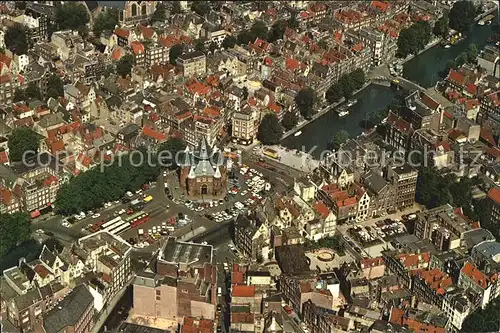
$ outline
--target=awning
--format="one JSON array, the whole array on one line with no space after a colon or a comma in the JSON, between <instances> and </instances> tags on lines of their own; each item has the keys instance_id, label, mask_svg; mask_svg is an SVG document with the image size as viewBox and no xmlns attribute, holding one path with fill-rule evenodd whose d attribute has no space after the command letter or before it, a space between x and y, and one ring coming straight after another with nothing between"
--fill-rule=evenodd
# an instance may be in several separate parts
<instances>
[{"instance_id":1,"label":"awning","mask_svg":"<svg viewBox=\"0 0 500 333\"><path fill-rule=\"evenodd\" d=\"M32 211L31 214L31 218L36 218L40 216L41 214L39 210L34 210L36 211Z\"/></svg>"}]
</instances>

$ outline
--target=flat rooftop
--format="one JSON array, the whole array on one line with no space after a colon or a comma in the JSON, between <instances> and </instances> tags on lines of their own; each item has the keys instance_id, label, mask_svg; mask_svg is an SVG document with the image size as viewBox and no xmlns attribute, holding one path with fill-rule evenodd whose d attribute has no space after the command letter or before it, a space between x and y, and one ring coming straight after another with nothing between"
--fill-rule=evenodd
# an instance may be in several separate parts
<instances>
[{"instance_id":1,"label":"flat rooftop","mask_svg":"<svg viewBox=\"0 0 500 333\"><path fill-rule=\"evenodd\" d=\"M158 258L167 262L184 264L189 265L195 264L202 265L205 263L212 263L213 253L213 247L210 245L204 245L196 243L179 241L173 237L169 237L163 248Z\"/></svg>"}]
</instances>

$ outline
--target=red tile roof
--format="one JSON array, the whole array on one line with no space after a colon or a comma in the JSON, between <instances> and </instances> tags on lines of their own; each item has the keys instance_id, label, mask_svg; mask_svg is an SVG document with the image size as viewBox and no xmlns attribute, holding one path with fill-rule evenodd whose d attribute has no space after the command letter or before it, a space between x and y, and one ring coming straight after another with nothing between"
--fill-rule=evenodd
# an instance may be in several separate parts
<instances>
[{"instance_id":1,"label":"red tile roof","mask_svg":"<svg viewBox=\"0 0 500 333\"><path fill-rule=\"evenodd\" d=\"M147 26L140 25L139 29L140 29L142 36L147 39L151 39L152 38L154 34L154 30L150 27L145 27Z\"/></svg>"},{"instance_id":2,"label":"red tile roof","mask_svg":"<svg viewBox=\"0 0 500 333\"><path fill-rule=\"evenodd\" d=\"M182 43L181 42L181 40L175 36L173 35L168 35L168 36L163 38L159 38L159 43L168 48L170 48L174 45Z\"/></svg>"},{"instance_id":3,"label":"red tile roof","mask_svg":"<svg viewBox=\"0 0 500 333\"><path fill-rule=\"evenodd\" d=\"M495 204L500 204L500 188L498 187L494 187L490 189L488 193L488 197L495 202L497 203Z\"/></svg>"},{"instance_id":4,"label":"red tile roof","mask_svg":"<svg viewBox=\"0 0 500 333\"><path fill-rule=\"evenodd\" d=\"M297 70L301 68L301 63L298 61L291 58L287 58L286 61L286 68L292 71L293 71Z\"/></svg>"},{"instance_id":5,"label":"red tile roof","mask_svg":"<svg viewBox=\"0 0 500 333\"><path fill-rule=\"evenodd\" d=\"M330 213L330 211L328 207L322 201L318 201L314 204L314 208L323 219L326 219Z\"/></svg>"},{"instance_id":6,"label":"red tile roof","mask_svg":"<svg viewBox=\"0 0 500 333\"><path fill-rule=\"evenodd\" d=\"M459 72L455 70L450 70L450 71L447 78L448 78L448 80L456 84L461 86L464 84L465 80L465 76Z\"/></svg>"},{"instance_id":7,"label":"red tile roof","mask_svg":"<svg viewBox=\"0 0 500 333\"><path fill-rule=\"evenodd\" d=\"M37 264L39 265L35 266L34 271L42 278L44 278L48 276L50 272L41 264Z\"/></svg>"},{"instance_id":8,"label":"red tile roof","mask_svg":"<svg viewBox=\"0 0 500 333\"><path fill-rule=\"evenodd\" d=\"M383 257L377 257L375 258L370 258L361 260L361 268L364 268L378 266L384 265L384 261Z\"/></svg>"},{"instance_id":9,"label":"red tile roof","mask_svg":"<svg viewBox=\"0 0 500 333\"><path fill-rule=\"evenodd\" d=\"M0 165L6 164L9 163L9 159L7 151L0 151Z\"/></svg>"},{"instance_id":10,"label":"red tile roof","mask_svg":"<svg viewBox=\"0 0 500 333\"><path fill-rule=\"evenodd\" d=\"M479 106L480 104L479 100L477 99L468 99L465 103L467 111L468 110L470 110Z\"/></svg>"},{"instance_id":11,"label":"red tile roof","mask_svg":"<svg viewBox=\"0 0 500 333\"><path fill-rule=\"evenodd\" d=\"M163 133L157 131L149 127L144 127L143 130L143 135L150 137L156 140L157 141L163 141L166 139L166 135Z\"/></svg>"},{"instance_id":12,"label":"red tile roof","mask_svg":"<svg viewBox=\"0 0 500 333\"><path fill-rule=\"evenodd\" d=\"M467 262L461 270L461 272L476 282L480 287L484 289L488 287L489 282L489 278L482 272L478 269L471 263Z\"/></svg>"},{"instance_id":13,"label":"red tile roof","mask_svg":"<svg viewBox=\"0 0 500 333\"><path fill-rule=\"evenodd\" d=\"M474 95L478 94L477 93L477 87L476 85L472 83L468 83L466 87L466 91Z\"/></svg>"},{"instance_id":14,"label":"red tile roof","mask_svg":"<svg viewBox=\"0 0 500 333\"><path fill-rule=\"evenodd\" d=\"M119 37L123 38L128 39L129 35L130 35L130 31L127 30L122 28L116 28L113 33Z\"/></svg>"},{"instance_id":15,"label":"red tile roof","mask_svg":"<svg viewBox=\"0 0 500 333\"><path fill-rule=\"evenodd\" d=\"M111 58L114 60L119 60L122 56L122 49L118 47L114 49L111 55Z\"/></svg>"},{"instance_id":16,"label":"red tile roof","mask_svg":"<svg viewBox=\"0 0 500 333\"><path fill-rule=\"evenodd\" d=\"M232 289L232 296L235 297L253 297L255 294L255 286L238 285L234 285Z\"/></svg>"},{"instance_id":17,"label":"red tile roof","mask_svg":"<svg viewBox=\"0 0 500 333\"><path fill-rule=\"evenodd\" d=\"M144 53L144 45L141 43L137 41L135 41L131 43L131 47L135 55Z\"/></svg>"},{"instance_id":18,"label":"red tile roof","mask_svg":"<svg viewBox=\"0 0 500 333\"><path fill-rule=\"evenodd\" d=\"M425 280L427 285L438 294L443 295L446 289L453 284L451 277L437 268L430 270L426 270L418 272L417 276L418 275Z\"/></svg>"},{"instance_id":19,"label":"red tile roof","mask_svg":"<svg viewBox=\"0 0 500 333\"><path fill-rule=\"evenodd\" d=\"M411 126L408 122L399 117L391 111L388 113L387 123L394 127L399 131L403 133L408 132Z\"/></svg>"},{"instance_id":20,"label":"red tile roof","mask_svg":"<svg viewBox=\"0 0 500 333\"><path fill-rule=\"evenodd\" d=\"M418 267L422 264L427 263L430 261L430 255L427 251L423 253L419 254L406 254L408 253L399 254L397 257L407 269L408 268Z\"/></svg>"},{"instance_id":21,"label":"red tile roof","mask_svg":"<svg viewBox=\"0 0 500 333\"><path fill-rule=\"evenodd\" d=\"M235 312L231 313L231 323L254 323L254 314L252 313L246 313L242 312L238 313L239 312Z\"/></svg>"},{"instance_id":22,"label":"red tile roof","mask_svg":"<svg viewBox=\"0 0 500 333\"><path fill-rule=\"evenodd\" d=\"M383 12L386 12L389 6L390 5L386 2L378 1L372 1L371 4L371 6L377 9L378 9Z\"/></svg>"},{"instance_id":23,"label":"red tile roof","mask_svg":"<svg viewBox=\"0 0 500 333\"><path fill-rule=\"evenodd\" d=\"M281 111L281 107L275 103L270 103L272 104L268 104L270 105L268 106L270 110L274 111L275 113L279 113Z\"/></svg>"},{"instance_id":24,"label":"red tile roof","mask_svg":"<svg viewBox=\"0 0 500 333\"><path fill-rule=\"evenodd\" d=\"M422 100L424 104L428 107L433 110L436 110L440 105L440 104L428 95L424 93L422 95Z\"/></svg>"}]
</instances>

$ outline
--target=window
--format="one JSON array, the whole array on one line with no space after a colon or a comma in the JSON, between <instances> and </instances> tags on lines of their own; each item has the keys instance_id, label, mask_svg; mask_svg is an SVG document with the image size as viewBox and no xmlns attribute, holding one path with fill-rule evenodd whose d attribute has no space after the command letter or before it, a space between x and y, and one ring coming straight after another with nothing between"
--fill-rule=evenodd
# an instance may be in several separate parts
<instances>
[{"instance_id":1,"label":"window","mask_svg":"<svg viewBox=\"0 0 500 333\"><path fill-rule=\"evenodd\" d=\"M159 296L161 295L161 290L156 290L156 295Z\"/></svg>"}]
</instances>

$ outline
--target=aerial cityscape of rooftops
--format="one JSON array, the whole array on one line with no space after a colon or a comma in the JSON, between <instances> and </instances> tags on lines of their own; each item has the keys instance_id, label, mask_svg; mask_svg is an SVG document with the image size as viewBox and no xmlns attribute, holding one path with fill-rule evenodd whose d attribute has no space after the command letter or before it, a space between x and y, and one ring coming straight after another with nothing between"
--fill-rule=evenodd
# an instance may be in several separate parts
<instances>
[{"instance_id":1,"label":"aerial cityscape of rooftops","mask_svg":"<svg viewBox=\"0 0 500 333\"><path fill-rule=\"evenodd\" d=\"M415 332L419 333L500 332L500 36L498 0L346 0L342 1L1 1L0 15L0 331L10 333L260 333Z\"/></svg>"}]
</instances>

